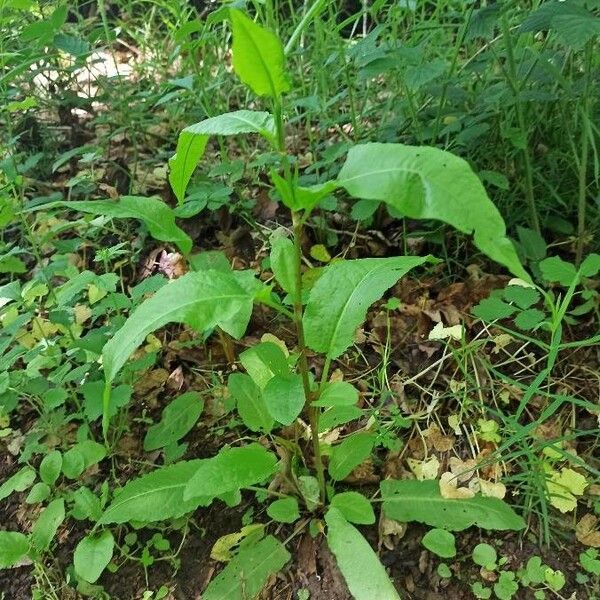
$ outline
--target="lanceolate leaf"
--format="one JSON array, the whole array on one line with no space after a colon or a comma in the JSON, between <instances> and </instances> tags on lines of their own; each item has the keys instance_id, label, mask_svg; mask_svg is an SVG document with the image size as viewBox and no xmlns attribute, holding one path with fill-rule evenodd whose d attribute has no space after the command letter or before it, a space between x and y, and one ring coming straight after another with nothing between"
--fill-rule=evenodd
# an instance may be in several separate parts
<instances>
[{"instance_id":1,"label":"lanceolate leaf","mask_svg":"<svg viewBox=\"0 0 600 600\"><path fill-rule=\"evenodd\" d=\"M351 435L341 443L333 448L328 468L330 476L336 480L343 480L351 473L354 468L360 464L370 455L376 440L376 435L366 432L359 432Z\"/></svg>"},{"instance_id":2,"label":"lanceolate leaf","mask_svg":"<svg viewBox=\"0 0 600 600\"><path fill-rule=\"evenodd\" d=\"M203 461L198 460L180 462L173 465L160 468L148 474L129 482L115 497L98 522L99 524L122 523L133 521L152 522L175 518L192 511L199 506L211 504L213 497L197 497L185 501L183 497L183 491L189 480L195 473Z\"/></svg>"},{"instance_id":3,"label":"lanceolate leaf","mask_svg":"<svg viewBox=\"0 0 600 600\"><path fill-rule=\"evenodd\" d=\"M345 520L341 512L333 506L325 515L325 519L327 526L327 539L328 545L335 557L352 595L357 600L401 600L388 576L383 565L369 544L356 528Z\"/></svg>"},{"instance_id":4,"label":"lanceolate leaf","mask_svg":"<svg viewBox=\"0 0 600 600\"><path fill-rule=\"evenodd\" d=\"M425 481L407 480L385 480L380 483L383 500L383 509L386 517L403 522L417 521L432 526L454 531L459 531L474 525L484 529L503 530L521 530L525 525L523 519L517 515L509 505L500 499L478 495L464 499L448 499L441 496L438 482L434 480Z\"/></svg>"},{"instance_id":5,"label":"lanceolate leaf","mask_svg":"<svg viewBox=\"0 0 600 600\"><path fill-rule=\"evenodd\" d=\"M339 184L354 197L385 202L409 218L440 220L465 233L473 234L475 245L490 258L505 266L515 275L527 281L531 279L520 263L513 244L506 236L505 224L499 212L489 198L481 182L464 159L436 148L410 146L399 144L369 143L355 146L351 149L338 177Z\"/></svg>"},{"instance_id":6,"label":"lanceolate leaf","mask_svg":"<svg viewBox=\"0 0 600 600\"><path fill-rule=\"evenodd\" d=\"M246 110L240 110L206 119L198 123L187 127L180 133L175 155L169 160L170 171L169 176L169 181L179 203L183 203L188 183L196 167L204 154L208 140L211 135L222 135L226 136L250 133L257 133L272 141L275 134L275 126L271 113Z\"/></svg>"},{"instance_id":7,"label":"lanceolate leaf","mask_svg":"<svg viewBox=\"0 0 600 600\"><path fill-rule=\"evenodd\" d=\"M282 544L272 536L268 536L258 542L247 546L242 546L238 553L216 578L212 580L202 595L202 600L244 600L257 597L270 576L280 570L290 560L290 555Z\"/></svg>"},{"instance_id":8,"label":"lanceolate leaf","mask_svg":"<svg viewBox=\"0 0 600 600\"><path fill-rule=\"evenodd\" d=\"M404 256L392 258L372 258L335 262L326 267L323 273L310 292L304 318L304 326L307 345L315 351L325 353L333 359L341 355L353 342L356 330L364 321L369 306L377 300L405 274L411 269L428 261L431 257L420 257Z\"/></svg>"},{"instance_id":9,"label":"lanceolate leaf","mask_svg":"<svg viewBox=\"0 0 600 600\"><path fill-rule=\"evenodd\" d=\"M232 51L233 59L233 68L240 80L247 85L259 96L277 97L290 88L285 71L283 45L274 33L258 25L242 12L231 8L230 15L233 37Z\"/></svg>"},{"instance_id":10,"label":"lanceolate leaf","mask_svg":"<svg viewBox=\"0 0 600 600\"><path fill-rule=\"evenodd\" d=\"M224 449L215 457L201 461L196 471L188 482L184 494L185 501L198 496L217 496L259 483L269 476L273 474L276 469L277 459L275 455L269 452L262 446L258 444L251 444L244 447Z\"/></svg>"},{"instance_id":11,"label":"lanceolate leaf","mask_svg":"<svg viewBox=\"0 0 600 600\"><path fill-rule=\"evenodd\" d=\"M261 389L257 386L249 375L241 373L234 373L229 376L228 383L228 388L230 393L236 401L238 412L244 423L251 431L261 431L265 433L269 433L273 427L274 422L267 409L262 393Z\"/></svg>"},{"instance_id":12,"label":"lanceolate leaf","mask_svg":"<svg viewBox=\"0 0 600 600\"><path fill-rule=\"evenodd\" d=\"M78 576L90 583L95 583L98 579L112 558L114 546L114 539L111 531L105 531L97 535L88 535L81 540L74 551L74 567Z\"/></svg>"},{"instance_id":13,"label":"lanceolate leaf","mask_svg":"<svg viewBox=\"0 0 600 600\"><path fill-rule=\"evenodd\" d=\"M270 256L271 268L279 284L284 291L289 294L294 294L296 285L297 267L293 242L288 238L281 236L277 236L272 239Z\"/></svg>"},{"instance_id":14,"label":"lanceolate leaf","mask_svg":"<svg viewBox=\"0 0 600 600\"><path fill-rule=\"evenodd\" d=\"M163 411L161 421L149 428L144 440L144 450L149 451L164 447L178 441L192 429L202 412L205 403L198 393L194 392L189 392L181 395L173 400Z\"/></svg>"},{"instance_id":15,"label":"lanceolate leaf","mask_svg":"<svg viewBox=\"0 0 600 600\"><path fill-rule=\"evenodd\" d=\"M31 541L35 549L41 553L46 551L49 547L58 529L63 522L65 517L64 503L64 499L55 499L49 503L47 507L42 511L32 529L31 534Z\"/></svg>"},{"instance_id":16,"label":"lanceolate leaf","mask_svg":"<svg viewBox=\"0 0 600 600\"><path fill-rule=\"evenodd\" d=\"M132 218L144 222L151 236L160 241L171 242L178 246L182 253L187 254L191 251L192 241L187 234L176 225L174 213L170 207L159 199L154 197L122 196L119 201L112 201L108 200L55 202L35 207L35 210L45 209L59 206L86 213L105 216L113 218Z\"/></svg>"},{"instance_id":17,"label":"lanceolate leaf","mask_svg":"<svg viewBox=\"0 0 600 600\"><path fill-rule=\"evenodd\" d=\"M205 331L218 326L237 338L243 334L251 315L253 298L238 282L234 273L210 271L188 273L162 288L152 297L140 305L105 346L103 350L103 366L107 381L113 381L117 373L132 353L144 340L148 334L169 323L184 323L199 331Z\"/></svg>"}]
</instances>

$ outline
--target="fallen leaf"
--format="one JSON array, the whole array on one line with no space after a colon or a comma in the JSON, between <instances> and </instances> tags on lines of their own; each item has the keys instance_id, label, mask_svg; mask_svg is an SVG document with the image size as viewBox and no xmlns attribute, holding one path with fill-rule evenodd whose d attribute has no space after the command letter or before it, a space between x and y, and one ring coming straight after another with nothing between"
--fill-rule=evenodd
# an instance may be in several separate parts
<instances>
[{"instance_id":1,"label":"fallen leaf","mask_svg":"<svg viewBox=\"0 0 600 600\"><path fill-rule=\"evenodd\" d=\"M600 531L598 527L600 519L589 512L581 518L577 524L575 532L577 540L582 544L596 548L600 548Z\"/></svg>"},{"instance_id":2,"label":"fallen leaf","mask_svg":"<svg viewBox=\"0 0 600 600\"><path fill-rule=\"evenodd\" d=\"M449 499L461 499L472 498L475 494L471 489L464 487L458 487L458 479L450 472L446 472L441 475L439 484L440 486L440 493L442 497Z\"/></svg>"},{"instance_id":3,"label":"fallen leaf","mask_svg":"<svg viewBox=\"0 0 600 600\"><path fill-rule=\"evenodd\" d=\"M439 471L440 465L438 458L434 455L427 459L422 461L408 458L407 461L409 467L417 479L422 481L435 479L437 476Z\"/></svg>"},{"instance_id":4,"label":"fallen leaf","mask_svg":"<svg viewBox=\"0 0 600 600\"><path fill-rule=\"evenodd\" d=\"M503 483L499 482L493 482L482 479L478 479L479 487L482 495L486 497L496 497L494 498L504 499L506 492L506 487Z\"/></svg>"}]
</instances>

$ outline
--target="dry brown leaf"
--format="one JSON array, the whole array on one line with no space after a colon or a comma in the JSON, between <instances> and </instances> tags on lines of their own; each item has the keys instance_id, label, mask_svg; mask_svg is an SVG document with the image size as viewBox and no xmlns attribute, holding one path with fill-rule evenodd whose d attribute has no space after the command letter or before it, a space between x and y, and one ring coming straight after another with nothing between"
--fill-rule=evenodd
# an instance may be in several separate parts
<instances>
[{"instance_id":1,"label":"dry brown leaf","mask_svg":"<svg viewBox=\"0 0 600 600\"><path fill-rule=\"evenodd\" d=\"M477 464L477 462L473 459L468 459L464 461L457 457L450 457L449 462L449 467L452 474L456 477L458 482L462 483L466 482L473 477Z\"/></svg>"},{"instance_id":2,"label":"dry brown leaf","mask_svg":"<svg viewBox=\"0 0 600 600\"><path fill-rule=\"evenodd\" d=\"M488 497L493 497L501 499L504 499L506 492L506 487L503 483L499 482L495 482L487 481L483 479L478 479L479 488L483 496Z\"/></svg>"},{"instance_id":3,"label":"dry brown leaf","mask_svg":"<svg viewBox=\"0 0 600 600\"><path fill-rule=\"evenodd\" d=\"M422 461L411 458L407 459L408 466L414 474L417 479L421 481L428 480L432 480L436 478L438 474L440 466L440 463L437 457L434 455L428 459Z\"/></svg>"},{"instance_id":4,"label":"dry brown leaf","mask_svg":"<svg viewBox=\"0 0 600 600\"><path fill-rule=\"evenodd\" d=\"M600 549L600 531L598 528L599 522L599 518L590 513L588 513L580 519L576 526L576 537L578 541L585 545Z\"/></svg>"},{"instance_id":5,"label":"dry brown leaf","mask_svg":"<svg viewBox=\"0 0 600 600\"><path fill-rule=\"evenodd\" d=\"M458 479L450 472L446 472L441 475L439 484L440 486L440 493L442 497L449 499L465 499L474 497L475 493L471 489L464 487L458 487Z\"/></svg>"},{"instance_id":6,"label":"dry brown leaf","mask_svg":"<svg viewBox=\"0 0 600 600\"><path fill-rule=\"evenodd\" d=\"M454 446L455 438L453 435L447 435L443 433L437 425L432 425L424 432L424 436L430 441L436 451L441 452L447 452Z\"/></svg>"}]
</instances>

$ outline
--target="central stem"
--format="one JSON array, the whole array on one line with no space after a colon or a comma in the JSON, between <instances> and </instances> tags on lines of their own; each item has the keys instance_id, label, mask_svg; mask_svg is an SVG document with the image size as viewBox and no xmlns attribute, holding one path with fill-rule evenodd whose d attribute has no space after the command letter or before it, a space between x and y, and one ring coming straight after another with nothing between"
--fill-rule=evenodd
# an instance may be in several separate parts
<instances>
[{"instance_id":1,"label":"central stem","mask_svg":"<svg viewBox=\"0 0 600 600\"><path fill-rule=\"evenodd\" d=\"M313 397L311 390L303 324L302 277L301 265L302 261L302 244L303 222L299 211L291 210L293 230L294 253L295 265L294 305L293 318L296 331L299 356L298 366L302 380L305 399L305 407L308 412L316 474L319 486L321 502L325 502L326 492L324 470L318 435L319 431L320 408L311 406ZM295 195L295 184L289 159L285 147L285 134L281 102L276 98L273 109L277 136L277 147L281 157L284 176L292 195Z\"/></svg>"}]
</instances>

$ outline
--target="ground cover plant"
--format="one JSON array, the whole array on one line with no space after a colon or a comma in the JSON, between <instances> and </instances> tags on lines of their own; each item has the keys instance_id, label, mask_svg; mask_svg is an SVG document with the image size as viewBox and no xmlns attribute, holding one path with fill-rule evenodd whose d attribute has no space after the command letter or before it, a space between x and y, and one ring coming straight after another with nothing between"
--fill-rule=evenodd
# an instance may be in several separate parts
<instances>
[{"instance_id":1,"label":"ground cover plant","mask_svg":"<svg viewBox=\"0 0 600 600\"><path fill-rule=\"evenodd\" d=\"M599 593L600 512L597 447L600 394L598 276L597 42L600 18L589 2L497 3L344 2L191 4L163 1L76 5L5 1L2 7L2 207L0 374L1 469L0 592L6 598L425 598L596 598Z\"/></svg>"}]
</instances>

